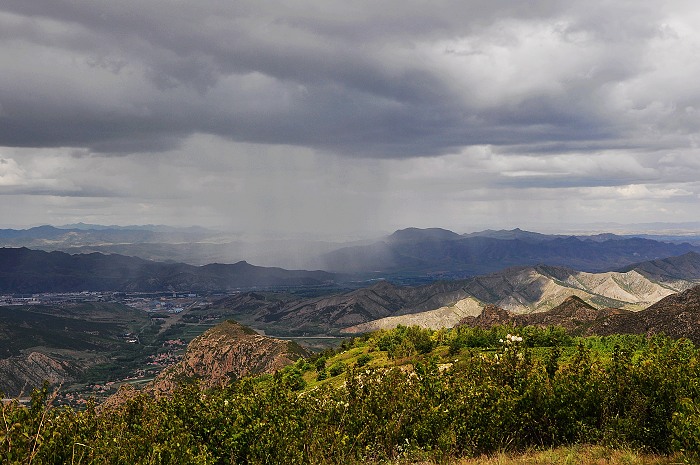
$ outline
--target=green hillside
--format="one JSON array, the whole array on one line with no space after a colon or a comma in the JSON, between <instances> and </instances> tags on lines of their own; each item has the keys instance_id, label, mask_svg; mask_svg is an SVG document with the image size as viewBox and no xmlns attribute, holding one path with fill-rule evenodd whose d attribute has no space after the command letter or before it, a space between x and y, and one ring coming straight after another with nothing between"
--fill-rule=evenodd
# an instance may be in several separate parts
<instances>
[{"instance_id":1,"label":"green hillside","mask_svg":"<svg viewBox=\"0 0 700 465\"><path fill-rule=\"evenodd\" d=\"M700 455L700 352L691 342L663 337L623 336L572 338L560 329L498 327L488 330L464 327L438 331L401 327L346 341L340 348L300 361L272 375L241 379L221 388L202 392L196 384L185 384L170 397L155 399L141 394L105 412L90 406L84 411L52 406L49 390L36 392L29 407L14 402L3 405L5 424L0 441L2 463L316 463L441 463L498 452L513 453L587 444L602 448L674 456L673 460L694 462Z\"/></svg>"}]
</instances>

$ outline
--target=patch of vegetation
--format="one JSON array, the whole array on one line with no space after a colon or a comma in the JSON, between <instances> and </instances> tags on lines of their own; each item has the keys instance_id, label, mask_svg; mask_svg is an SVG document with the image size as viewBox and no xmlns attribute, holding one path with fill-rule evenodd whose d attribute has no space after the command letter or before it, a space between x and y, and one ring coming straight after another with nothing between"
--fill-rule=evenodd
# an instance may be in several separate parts
<instances>
[{"instance_id":1,"label":"patch of vegetation","mask_svg":"<svg viewBox=\"0 0 700 465\"><path fill-rule=\"evenodd\" d=\"M336 361L328 370L328 372L331 377L334 377L339 375L346 371L346 364L341 361Z\"/></svg>"},{"instance_id":2,"label":"patch of vegetation","mask_svg":"<svg viewBox=\"0 0 700 465\"><path fill-rule=\"evenodd\" d=\"M356 361L356 363L358 367L362 367L366 365L370 362L372 358L371 355L367 354L368 353L364 353L358 357Z\"/></svg>"},{"instance_id":3,"label":"patch of vegetation","mask_svg":"<svg viewBox=\"0 0 700 465\"><path fill-rule=\"evenodd\" d=\"M691 342L663 337L615 336L589 338L570 337L561 329L498 327L488 330L460 329L435 331L401 327L346 341L338 350L329 350L308 361L301 359L277 374L234 381L229 386L203 392L195 382L184 384L170 397L157 399L140 394L112 411L100 411L90 404L85 410L53 407L47 387L34 393L30 406L13 402L3 405L4 424L0 430L0 456L2 463L246 463L325 464L394 463L447 463L497 453L522 453L537 448L544 461L501 461L497 463L670 463L660 456L659 461L631 461L637 452L674 456L674 460L695 463L700 459L700 352ZM582 453L576 444L588 444Z\"/></svg>"}]
</instances>

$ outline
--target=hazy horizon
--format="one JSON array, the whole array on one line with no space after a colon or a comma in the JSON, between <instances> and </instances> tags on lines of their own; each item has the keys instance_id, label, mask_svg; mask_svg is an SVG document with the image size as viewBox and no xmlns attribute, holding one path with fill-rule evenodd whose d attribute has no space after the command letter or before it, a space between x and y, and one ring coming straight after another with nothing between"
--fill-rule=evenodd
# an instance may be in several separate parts
<instances>
[{"instance_id":1,"label":"hazy horizon","mask_svg":"<svg viewBox=\"0 0 700 465\"><path fill-rule=\"evenodd\" d=\"M488 229L521 229L549 233L586 232L586 225L633 225L700 222L700 86L696 79L700 66L700 9L690 1L616 3L543 1L527 2L297 2L275 5L253 1L177 3L161 0L97 2L5 0L0 7L0 214L10 226L71 223L196 225L258 236L268 234L348 238L412 227L440 227L461 233Z\"/></svg>"},{"instance_id":2,"label":"hazy horizon","mask_svg":"<svg viewBox=\"0 0 700 465\"><path fill-rule=\"evenodd\" d=\"M80 222L69 224L51 224L44 222L24 225L0 224L0 229L26 230L39 227L49 226L61 229L75 229L96 230L116 228L121 229L164 231L168 230L209 232L219 236L251 241L264 241L280 239L290 239L314 241L324 240L337 242L372 239L379 239L404 229L443 229L459 234L470 234L492 230L511 231L517 229L529 232L554 235L591 235L602 234L637 235L667 235L671 236L700 235L700 222L670 223L655 222L651 223L624 224L611 222L605 223L573 224L566 225L544 224L537 228L529 228L518 225L499 227L485 225L475 226L467 230L459 230L441 226L418 227L407 225L394 230L358 231L347 231L342 234L325 234L312 231L286 233L276 230L251 232L220 229L213 227L204 227L194 224L188 225L156 224L100 224Z\"/></svg>"}]
</instances>

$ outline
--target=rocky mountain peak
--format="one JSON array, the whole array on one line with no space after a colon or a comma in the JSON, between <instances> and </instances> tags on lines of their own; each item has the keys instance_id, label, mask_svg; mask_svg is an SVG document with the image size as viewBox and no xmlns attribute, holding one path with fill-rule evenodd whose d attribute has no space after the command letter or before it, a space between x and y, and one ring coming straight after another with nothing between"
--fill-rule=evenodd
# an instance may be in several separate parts
<instances>
[{"instance_id":1,"label":"rocky mountain peak","mask_svg":"<svg viewBox=\"0 0 700 465\"><path fill-rule=\"evenodd\" d=\"M149 388L157 394L167 393L173 390L181 379L198 379L204 389L222 385L244 376L257 374L272 373L294 362L300 357L309 355L307 351L294 342L282 340L261 335L251 329L231 320L229 320L212 328L196 338L189 344L181 361L160 373Z\"/></svg>"},{"instance_id":2,"label":"rocky mountain peak","mask_svg":"<svg viewBox=\"0 0 700 465\"><path fill-rule=\"evenodd\" d=\"M272 373L295 362L299 358L311 355L295 342L263 336L253 330L234 321L229 320L214 327L192 340L188 346L185 353L179 362L162 371L154 380L141 391L128 386L106 400L102 407L107 409L119 407L127 400L143 392L158 396L169 395L180 383L192 380L199 380L201 389L207 389L224 385L236 379L249 375Z\"/></svg>"},{"instance_id":3,"label":"rocky mountain peak","mask_svg":"<svg viewBox=\"0 0 700 465\"><path fill-rule=\"evenodd\" d=\"M582 318L588 319L597 317L599 310L586 302L578 296L573 295L568 297L559 305L555 307L548 312L544 312L554 315Z\"/></svg>"}]
</instances>

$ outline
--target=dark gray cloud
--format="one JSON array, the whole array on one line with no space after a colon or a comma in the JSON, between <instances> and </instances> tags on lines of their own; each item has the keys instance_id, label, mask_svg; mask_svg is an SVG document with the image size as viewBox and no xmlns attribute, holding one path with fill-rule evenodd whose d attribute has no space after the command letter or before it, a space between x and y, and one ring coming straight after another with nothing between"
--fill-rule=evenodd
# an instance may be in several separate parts
<instances>
[{"instance_id":1,"label":"dark gray cloud","mask_svg":"<svg viewBox=\"0 0 700 465\"><path fill-rule=\"evenodd\" d=\"M298 1L293 2L129 0L108 3L83 0L5 0L0 7L0 154L0 195L25 203L39 223L42 209L69 223L113 212L116 223L140 212L154 222L248 225L255 229L323 227L330 231L417 225L471 229L469 224L516 226L553 219L598 221L598 214L637 222L693 216L698 197L700 110L698 13L692 1L595 2L391 1L384 2ZM271 214L260 218L261 207Z\"/></svg>"},{"instance_id":2,"label":"dark gray cloud","mask_svg":"<svg viewBox=\"0 0 700 465\"><path fill-rule=\"evenodd\" d=\"M644 75L649 44L663 33L665 9L655 1L601 8L591 4L584 9L566 2L439 2L428 6L422 2L352 2L299 2L274 6L251 2L98 2L10 0L4 3L0 14L4 69L13 69L1 79L0 101L3 109L0 144L20 146L83 146L99 152L128 152L172 149L179 141L195 133L215 134L238 141L308 146L345 154L393 157L440 154L470 145L612 140L628 136L630 120L620 113L632 108L609 108L611 88Z\"/></svg>"}]
</instances>

